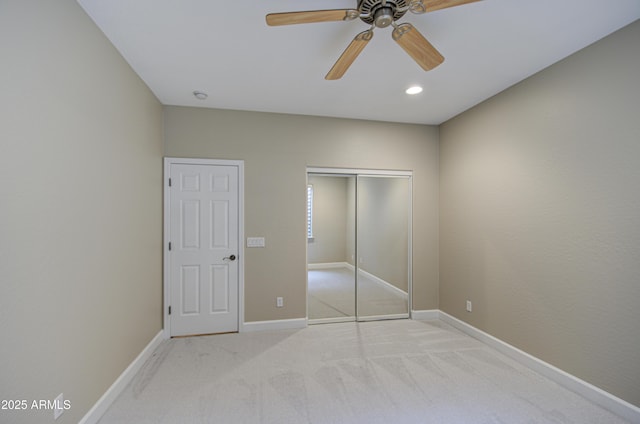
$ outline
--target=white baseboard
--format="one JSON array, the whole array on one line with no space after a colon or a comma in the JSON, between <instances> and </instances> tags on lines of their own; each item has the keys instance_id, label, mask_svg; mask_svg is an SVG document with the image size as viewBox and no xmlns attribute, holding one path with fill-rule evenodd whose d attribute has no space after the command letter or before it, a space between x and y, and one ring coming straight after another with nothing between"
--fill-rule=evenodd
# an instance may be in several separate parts
<instances>
[{"instance_id":1,"label":"white baseboard","mask_svg":"<svg viewBox=\"0 0 640 424\"><path fill-rule=\"evenodd\" d=\"M408 299L408 293L388 282L366 271L359 269L359 274L363 275L369 279L388 292L393 293L400 296L404 299Z\"/></svg>"},{"instance_id":2,"label":"white baseboard","mask_svg":"<svg viewBox=\"0 0 640 424\"><path fill-rule=\"evenodd\" d=\"M335 262L333 263L309 263L308 266L308 270L328 269L339 268L349 268L349 267L353 268L354 267L346 262Z\"/></svg>"},{"instance_id":3,"label":"white baseboard","mask_svg":"<svg viewBox=\"0 0 640 424\"><path fill-rule=\"evenodd\" d=\"M109 388L79 422L79 424L93 424L97 423L111 405L125 388L132 380L147 360L164 339L162 329L148 344L143 350L123 372Z\"/></svg>"},{"instance_id":4,"label":"white baseboard","mask_svg":"<svg viewBox=\"0 0 640 424\"><path fill-rule=\"evenodd\" d=\"M355 322L355 317L353 316L350 317L348 316L345 317L327 318L308 319L308 325L327 324L339 323L350 322Z\"/></svg>"},{"instance_id":5,"label":"white baseboard","mask_svg":"<svg viewBox=\"0 0 640 424\"><path fill-rule=\"evenodd\" d=\"M246 322L242 324L241 332L269 331L274 330L299 329L307 327L307 318L299 318L297 319L286 319L280 320L262 321Z\"/></svg>"},{"instance_id":6,"label":"white baseboard","mask_svg":"<svg viewBox=\"0 0 640 424\"><path fill-rule=\"evenodd\" d=\"M412 310L411 313L411 319L416 320L438 320L440 317L440 311L436 309L437 310Z\"/></svg>"},{"instance_id":7,"label":"white baseboard","mask_svg":"<svg viewBox=\"0 0 640 424\"><path fill-rule=\"evenodd\" d=\"M406 319L411 318L407 312L403 314L399 314L377 315L373 315L363 316L359 317L357 322L367 322L378 321L391 320Z\"/></svg>"},{"instance_id":8,"label":"white baseboard","mask_svg":"<svg viewBox=\"0 0 640 424\"><path fill-rule=\"evenodd\" d=\"M500 352L566 388L578 394L596 404L634 423L640 423L640 408L625 401L593 385L535 357L497 338L462 321L442 311L439 311L440 320L458 329L468 335L494 348Z\"/></svg>"}]
</instances>

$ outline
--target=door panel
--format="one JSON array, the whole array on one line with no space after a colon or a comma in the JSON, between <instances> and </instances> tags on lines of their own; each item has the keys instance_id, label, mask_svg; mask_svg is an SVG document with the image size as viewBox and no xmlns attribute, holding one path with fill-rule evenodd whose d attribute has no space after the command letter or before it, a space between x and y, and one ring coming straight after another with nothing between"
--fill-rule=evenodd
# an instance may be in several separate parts
<instances>
[{"instance_id":1,"label":"door panel","mask_svg":"<svg viewBox=\"0 0 640 424\"><path fill-rule=\"evenodd\" d=\"M181 308L180 310L183 315L195 314L199 314L200 310L199 293L200 295L200 270L199 266L181 266Z\"/></svg>"},{"instance_id":2,"label":"door panel","mask_svg":"<svg viewBox=\"0 0 640 424\"><path fill-rule=\"evenodd\" d=\"M210 207L211 215L209 218L211 223L212 231L211 244L210 249L223 249L229 247L229 234L228 230L229 220L229 205L228 201L212 201Z\"/></svg>"},{"instance_id":3,"label":"door panel","mask_svg":"<svg viewBox=\"0 0 640 424\"><path fill-rule=\"evenodd\" d=\"M224 314L229 312L229 274L227 266L216 265L212 265L210 271L210 279L212 299L210 303L212 307L210 313L220 313Z\"/></svg>"},{"instance_id":4,"label":"door panel","mask_svg":"<svg viewBox=\"0 0 640 424\"><path fill-rule=\"evenodd\" d=\"M181 202L181 225L180 229L181 239L181 250L193 249L196 250L200 248L200 202L197 200L186 200Z\"/></svg>"},{"instance_id":5,"label":"door panel","mask_svg":"<svg viewBox=\"0 0 640 424\"><path fill-rule=\"evenodd\" d=\"M172 310L170 317L170 336L238 331L238 261L229 258L239 256L238 215L238 167L218 165L172 164L170 168L171 180L177 182L170 188L170 238L176 240L169 253L170 267L170 303Z\"/></svg>"}]
</instances>

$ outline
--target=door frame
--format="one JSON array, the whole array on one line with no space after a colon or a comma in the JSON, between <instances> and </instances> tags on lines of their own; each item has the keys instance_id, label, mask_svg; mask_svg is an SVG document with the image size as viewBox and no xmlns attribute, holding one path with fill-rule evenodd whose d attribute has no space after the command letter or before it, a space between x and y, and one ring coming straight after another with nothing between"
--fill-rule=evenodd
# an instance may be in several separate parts
<instances>
[{"instance_id":1,"label":"door frame","mask_svg":"<svg viewBox=\"0 0 640 424\"><path fill-rule=\"evenodd\" d=\"M358 168L339 168L312 166L306 166L306 173L305 177L307 180L310 173L318 174L352 176L358 177L363 176L379 176L402 177L408 177L409 188L408 223L408 273L408 319L412 319L413 307L413 203L413 171L409 170L389 170ZM307 321L309 321L308 280L308 243L305 243L306 279L305 277L306 284L305 288L306 296L306 303ZM356 305L356 311L355 322L364 322L368 319L358 319ZM322 324L322 320L318 320L314 323ZM334 322L331 318L325 322ZM369 320L374 320L379 317L373 317Z\"/></svg>"},{"instance_id":2,"label":"door frame","mask_svg":"<svg viewBox=\"0 0 640 424\"><path fill-rule=\"evenodd\" d=\"M244 277L245 273L244 266L245 247L244 238L244 160L210 159L164 157L163 192L163 307L163 337L168 340L171 336L168 306L170 305L170 274L169 241L171 217L169 180L171 165L177 164L234 166L238 168L238 292L238 331L242 333L244 325Z\"/></svg>"}]
</instances>

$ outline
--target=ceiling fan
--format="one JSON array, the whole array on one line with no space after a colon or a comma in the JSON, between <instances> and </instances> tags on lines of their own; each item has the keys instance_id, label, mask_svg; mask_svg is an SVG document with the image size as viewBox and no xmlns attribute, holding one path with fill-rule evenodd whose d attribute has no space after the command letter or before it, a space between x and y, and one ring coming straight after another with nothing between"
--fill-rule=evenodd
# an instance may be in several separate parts
<instances>
[{"instance_id":1,"label":"ceiling fan","mask_svg":"<svg viewBox=\"0 0 640 424\"><path fill-rule=\"evenodd\" d=\"M328 80L340 79L373 37L373 29L393 26L392 37L426 72L443 63L444 58L411 23L396 24L396 21L403 17L407 11L420 14L474 2L481 0L357 0L357 9L342 9L273 13L266 15L266 21L269 26L278 26L296 24L338 21L350 21L359 18L364 22L371 25L369 29L358 34L348 46L324 78Z\"/></svg>"}]
</instances>

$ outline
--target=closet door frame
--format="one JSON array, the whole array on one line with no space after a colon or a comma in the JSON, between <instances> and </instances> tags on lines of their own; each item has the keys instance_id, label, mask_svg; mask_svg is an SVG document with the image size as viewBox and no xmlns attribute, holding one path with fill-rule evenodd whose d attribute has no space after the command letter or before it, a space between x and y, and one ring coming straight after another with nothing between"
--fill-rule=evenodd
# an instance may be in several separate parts
<instances>
[{"instance_id":1,"label":"closet door frame","mask_svg":"<svg viewBox=\"0 0 640 424\"><path fill-rule=\"evenodd\" d=\"M408 291L407 316L398 316L362 318L358 316L357 303L357 283L356 286L356 312L355 321L358 322L382 319L406 318L411 319L412 309L412 294L413 290L412 265L413 260L412 247L413 195L413 171L401 170L385 170L354 168L342 168L322 167L308 166L306 169L306 178L310 174L347 175L356 177L356 180L361 177L373 176L408 177L409 192L408 207L408 216L407 277ZM308 290L308 260L306 260L307 274L306 282ZM307 316L308 314L308 294L307 292ZM356 250L357 248L357 230L356 231ZM356 229L357 229L357 212L356 210ZM304 257L308 258L308 251ZM357 181L356 183L356 192L357 190ZM356 272L359 267L356 266Z\"/></svg>"}]
</instances>

